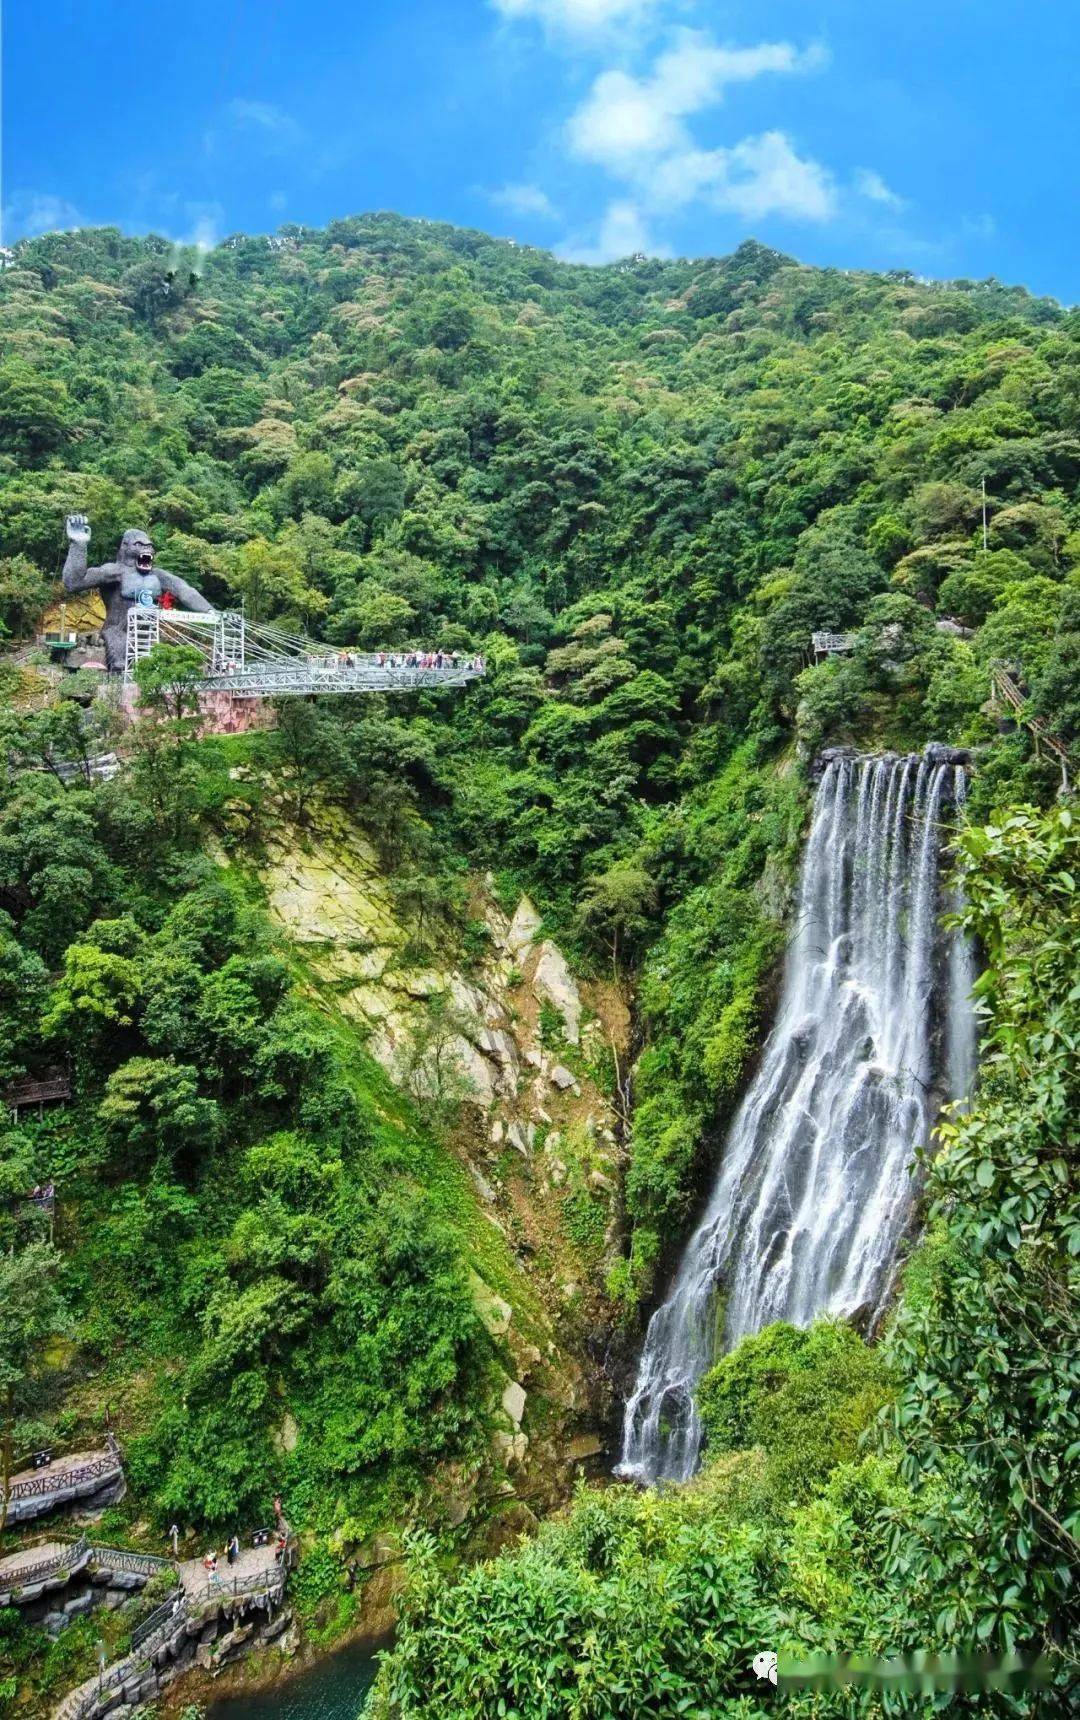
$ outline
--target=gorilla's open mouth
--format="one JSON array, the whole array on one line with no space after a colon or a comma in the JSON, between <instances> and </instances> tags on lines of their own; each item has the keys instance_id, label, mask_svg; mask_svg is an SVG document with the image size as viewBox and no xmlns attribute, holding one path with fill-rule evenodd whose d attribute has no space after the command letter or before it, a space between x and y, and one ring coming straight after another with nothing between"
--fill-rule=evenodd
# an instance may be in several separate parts
<instances>
[{"instance_id":1,"label":"gorilla's open mouth","mask_svg":"<svg viewBox=\"0 0 1080 1720\"><path fill-rule=\"evenodd\" d=\"M138 571L142 573L149 573L152 569L154 552L152 546L140 546L135 552L135 564Z\"/></svg>"}]
</instances>

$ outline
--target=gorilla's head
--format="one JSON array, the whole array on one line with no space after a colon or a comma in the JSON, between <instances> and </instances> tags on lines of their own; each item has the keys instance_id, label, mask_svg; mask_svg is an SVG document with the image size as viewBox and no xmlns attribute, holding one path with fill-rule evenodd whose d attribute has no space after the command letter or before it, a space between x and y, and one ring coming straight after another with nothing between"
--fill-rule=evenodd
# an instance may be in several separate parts
<instances>
[{"instance_id":1,"label":"gorilla's head","mask_svg":"<svg viewBox=\"0 0 1080 1720\"><path fill-rule=\"evenodd\" d=\"M124 533L119 546L118 560L121 565L135 568L141 574L148 574L153 568L154 547L144 531L132 529Z\"/></svg>"}]
</instances>

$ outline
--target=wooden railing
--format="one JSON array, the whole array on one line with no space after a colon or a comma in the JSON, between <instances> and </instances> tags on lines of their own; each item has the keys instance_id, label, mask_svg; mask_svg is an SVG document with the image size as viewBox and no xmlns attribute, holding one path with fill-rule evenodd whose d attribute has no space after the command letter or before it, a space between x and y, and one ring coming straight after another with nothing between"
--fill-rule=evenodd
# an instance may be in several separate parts
<instances>
[{"instance_id":1,"label":"wooden railing","mask_svg":"<svg viewBox=\"0 0 1080 1720\"><path fill-rule=\"evenodd\" d=\"M1007 663L995 659L991 664L991 700L994 704L1001 700L1017 713L1018 720L1022 722L1033 736L1037 754L1040 744L1045 745L1048 751L1059 760L1062 770L1062 787L1065 792L1069 789L1068 768L1070 754L1068 748L1052 733L1041 718L1027 713L1027 701Z\"/></svg>"}]
</instances>

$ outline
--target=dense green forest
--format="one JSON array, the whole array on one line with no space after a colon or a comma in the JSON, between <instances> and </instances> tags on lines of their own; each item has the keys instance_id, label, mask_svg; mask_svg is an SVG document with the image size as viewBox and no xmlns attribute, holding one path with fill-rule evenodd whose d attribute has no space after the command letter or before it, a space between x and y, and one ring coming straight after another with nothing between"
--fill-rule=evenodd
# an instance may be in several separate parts
<instances>
[{"instance_id":1,"label":"dense green forest","mask_svg":"<svg viewBox=\"0 0 1080 1720\"><path fill-rule=\"evenodd\" d=\"M1078 832L1054 762L986 710L991 664L1012 663L1047 729L1080 751L1080 319L1001 284L809 269L751 242L726 259L578 267L478 234L381 215L227 241L208 255L98 229L20 242L0 278L0 604L6 777L0 792L0 1079L73 1055L74 1105L0 1136L3 1331L0 1376L14 1445L81 1430L111 1396L120 1407L137 1512L160 1533L174 1518L216 1532L284 1486L306 1549L296 1586L313 1626L331 1634L356 1612L343 1575L348 1553L389 1522L413 1524L404 1620L378 1689L386 1715L747 1715L766 1711L748 1664L761 1647L878 1654L913 1649L1046 1653L1049 1691L981 1698L979 1712L1064 1714L1075 1658L1080 1348L1077 1343ZM884 1344L871 1349L845 1327L772 1328L721 1361L702 1387L710 1456L700 1481L670 1494L591 1491L524 1548L467 1570L432 1501L439 1467L491 1465L489 1399L500 1356L468 1290L477 1258L513 1302L515 1264L478 1211L454 1118L393 1085L307 983L301 956L270 927L257 861L275 832L342 815L374 845L414 939L477 955L470 882L487 871L505 903L527 891L583 975L605 976L632 1005L634 1070L605 1076L624 1098L618 1258L605 1268L603 1323L627 1354L680 1243L766 1019L808 804L807 762L825 744L912 749L933 738L978 749L959 861L986 967L979 988L986 1038L977 1106L948 1122L927 1174L926 1229ZM160 561L219 602L359 648L420 644L485 653L488 675L461 697L288 703L272 732L199 740L182 658L151 665L127 770L100 785L25 767L76 758L114 734L107 707L41 699L23 641L56 591L66 512L90 515L93 559L106 559L126 526L150 528ZM50 1651L0 1616L5 1695L48 1689ZM62 1222L53 1243L18 1197L46 1177L59 1184ZM817 1712L882 1712L851 1691L800 1698ZM813 629L854 632L850 654L813 662ZM583 1192L566 1221L587 1238L596 1206Z\"/></svg>"}]
</instances>

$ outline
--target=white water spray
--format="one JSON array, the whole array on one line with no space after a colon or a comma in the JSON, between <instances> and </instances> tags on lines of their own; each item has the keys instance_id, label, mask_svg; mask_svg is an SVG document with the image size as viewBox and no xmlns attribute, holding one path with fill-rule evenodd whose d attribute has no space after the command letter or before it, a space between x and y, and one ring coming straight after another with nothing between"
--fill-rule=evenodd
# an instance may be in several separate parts
<instances>
[{"instance_id":1,"label":"white water spray","mask_svg":"<svg viewBox=\"0 0 1080 1720\"><path fill-rule=\"evenodd\" d=\"M838 758L829 763L819 787L802 869L797 927L789 953L779 1014L755 1077L733 1121L707 1213L688 1244L670 1295L650 1320L635 1386L626 1408L621 1473L641 1480L688 1479L697 1465L701 1436L693 1388L720 1350L778 1318L806 1326L817 1314L879 1311L916 1190L910 1170L943 1098L963 1098L971 1081L975 1054L971 951L959 934L943 932L939 916L955 903L942 899L939 881L942 818L948 806L964 799L964 770L918 757Z\"/></svg>"}]
</instances>

